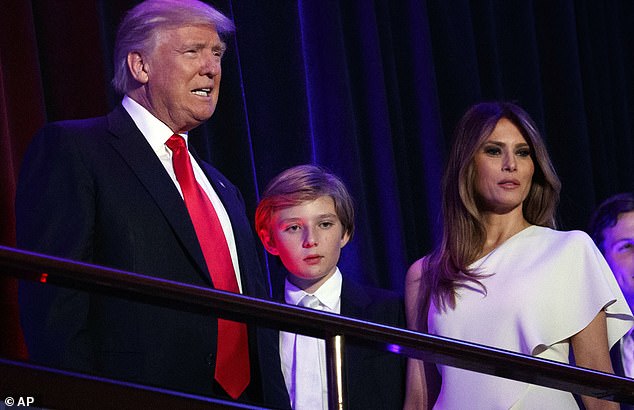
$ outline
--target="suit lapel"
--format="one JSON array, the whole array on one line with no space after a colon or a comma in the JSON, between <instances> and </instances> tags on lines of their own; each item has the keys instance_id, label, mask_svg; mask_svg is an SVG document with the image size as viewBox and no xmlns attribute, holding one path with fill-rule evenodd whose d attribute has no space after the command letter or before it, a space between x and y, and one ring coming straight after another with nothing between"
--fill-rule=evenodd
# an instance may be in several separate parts
<instances>
[{"instance_id":1,"label":"suit lapel","mask_svg":"<svg viewBox=\"0 0 634 410\"><path fill-rule=\"evenodd\" d=\"M372 301L364 287L360 284L344 277L342 285L341 302L341 315L362 320L370 320L369 315L368 308ZM348 374L348 379L355 377L362 373L359 366L365 363L366 358L376 356L378 351L353 344L348 345L346 357L346 366Z\"/></svg>"},{"instance_id":2,"label":"suit lapel","mask_svg":"<svg viewBox=\"0 0 634 410\"><path fill-rule=\"evenodd\" d=\"M253 232L246 217L246 210L239 191L216 169L199 158L194 150L190 149L192 155L206 175L224 207L231 223L238 257L243 294L265 298L269 298L269 293L262 280L262 275L260 269L260 263L257 257L257 251L254 247L254 239Z\"/></svg>"},{"instance_id":3,"label":"suit lapel","mask_svg":"<svg viewBox=\"0 0 634 410\"><path fill-rule=\"evenodd\" d=\"M344 278L342 283L341 302L341 313L342 315L354 318L363 319L365 315L366 308L372 302L362 286L347 278Z\"/></svg>"},{"instance_id":4,"label":"suit lapel","mask_svg":"<svg viewBox=\"0 0 634 410\"><path fill-rule=\"evenodd\" d=\"M240 231L240 227L238 226L239 220L235 214L236 210L243 209L240 205L235 203L234 195L227 185L223 182L219 172L200 159L194 149L190 146L190 152L195 160L203 171L215 192L218 196L226 211L230 221L238 256L238 262L240 270L240 276L242 284L242 290L243 294L250 294L249 289L249 276L242 265L244 258L241 248L242 238L239 237Z\"/></svg>"},{"instance_id":5,"label":"suit lapel","mask_svg":"<svg viewBox=\"0 0 634 410\"><path fill-rule=\"evenodd\" d=\"M147 190L161 210L168 223L173 227L175 234L183 245L183 250L191 255L204 279L211 285L211 281L202 252L187 210L181 197L169 176L142 134L122 106L118 107L108 115L109 131L115 136L111 143L114 148L124 159L142 184Z\"/></svg>"}]
</instances>

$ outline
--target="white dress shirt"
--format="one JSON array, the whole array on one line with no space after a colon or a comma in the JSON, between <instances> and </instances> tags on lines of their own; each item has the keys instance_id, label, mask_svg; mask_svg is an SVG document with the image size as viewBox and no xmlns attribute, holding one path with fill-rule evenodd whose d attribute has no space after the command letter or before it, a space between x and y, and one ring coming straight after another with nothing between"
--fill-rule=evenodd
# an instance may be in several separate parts
<instances>
[{"instance_id":1,"label":"white dress shirt","mask_svg":"<svg viewBox=\"0 0 634 410\"><path fill-rule=\"evenodd\" d=\"M296 391L295 380L297 364L295 362L295 352L296 334L280 331L280 354L282 371L291 402L291 406L297 410L328 410L327 376L325 344L324 339L317 339L319 354L312 360L315 371L319 372L322 388L321 403L315 403L308 406L296 406L299 396L306 394L301 391ZM337 267L333 276L329 279L313 294L320 302L320 310L339 314L341 303L342 274ZM286 278L285 283L285 300L287 304L297 305L308 293L292 284Z\"/></svg>"},{"instance_id":2,"label":"white dress shirt","mask_svg":"<svg viewBox=\"0 0 634 410\"><path fill-rule=\"evenodd\" d=\"M182 192L174 171L172 160L172 151L164 144L174 133L168 126L155 117L144 107L126 95L121 102L123 106L146 139L175 185L182 197ZM207 177L190 153L190 158L194 174L197 181L209 198L219 218L229 249L238 285L241 293L242 291L237 251L234 235L228 214L218 195L213 188ZM188 144L188 133L182 133L185 143Z\"/></svg>"},{"instance_id":3,"label":"white dress shirt","mask_svg":"<svg viewBox=\"0 0 634 410\"><path fill-rule=\"evenodd\" d=\"M620 348L621 358L625 375L625 376L630 378L634 378L634 335L632 329L621 339Z\"/></svg>"}]
</instances>

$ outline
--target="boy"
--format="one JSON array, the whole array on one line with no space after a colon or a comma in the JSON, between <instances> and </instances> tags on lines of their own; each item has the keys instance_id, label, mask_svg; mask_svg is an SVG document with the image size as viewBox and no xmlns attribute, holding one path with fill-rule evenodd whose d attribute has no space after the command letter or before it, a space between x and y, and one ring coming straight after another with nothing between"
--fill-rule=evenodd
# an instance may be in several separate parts
<instances>
[{"instance_id":1,"label":"boy","mask_svg":"<svg viewBox=\"0 0 634 410\"><path fill-rule=\"evenodd\" d=\"M599 205L592 215L588 231L601 251L614 274L630 308L634 310L634 192L625 192L611 196ZM634 374L634 331L630 330L611 350L612 363L615 374L632 378ZM622 403L621 409L634 409L634 407Z\"/></svg>"},{"instance_id":2,"label":"boy","mask_svg":"<svg viewBox=\"0 0 634 410\"><path fill-rule=\"evenodd\" d=\"M337 266L341 250L352 237L354 230L354 212L352 199L341 180L321 167L310 165L300 165L282 172L269 183L256 210L256 231L268 252L279 257L289 273L286 277L283 297L286 303L304 306L383 324L403 327L404 317L401 298L392 292L364 287L348 279L344 280ZM346 366L348 385L348 408L402 408L404 361L401 356L351 345L347 350ZM280 332L280 354L282 370L293 409L326 409L328 405L325 362L325 341L287 332Z\"/></svg>"}]
</instances>

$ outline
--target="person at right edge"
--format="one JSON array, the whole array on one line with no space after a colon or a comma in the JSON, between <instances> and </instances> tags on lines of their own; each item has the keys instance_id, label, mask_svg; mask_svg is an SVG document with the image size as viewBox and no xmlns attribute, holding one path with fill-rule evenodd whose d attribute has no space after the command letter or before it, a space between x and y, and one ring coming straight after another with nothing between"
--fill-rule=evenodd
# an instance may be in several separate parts
<instances>
[{"instance_id":1,"label":"person at right edge","mask_svg":"<svg viewBox=\"0 0 634 410\"><path fill-rule=\"evenodd\" d=\"M605 257L608 264L612 270L619 285L631 309L634 305L634 192L624 192L612 196L603 201L595 210L590 221L588 231ZM615 374L630 378L634 377L634 333L632 329L611 349L610 353ZM622 403L621 410L634 410L634 404L628 404Z\"/></svg>"},{"instance_id":2,"label":"person at right edge","mask_svg":"<svg viewBox=\"0 0 634 410\"><path fill-rule=\"evenodd\" d=\"M604 258L588 235L580 231L555 231L555 213L559 198L560 183L536 126L527 113L516 104L503 102L486 102L473 105L464 115L455 129L454 143L442 182L443 237L439 246L430 254L415 262L408 271L406 279L406 312L408 325L411 329L565 363L569 363L569 353L573 353L576 366L612 373L609 350L632 326L634 318ZM436 365L442 381L432 382L437 375L434 368L411 358L408 363L405 409L422 409L432 406L437 409L575 409L579 407L573 393L444 365ZM582 395L583 404L589 409L618 409L618 403ZM438 393L427 386L440 386Z\"/></svg>"}]
</instances>

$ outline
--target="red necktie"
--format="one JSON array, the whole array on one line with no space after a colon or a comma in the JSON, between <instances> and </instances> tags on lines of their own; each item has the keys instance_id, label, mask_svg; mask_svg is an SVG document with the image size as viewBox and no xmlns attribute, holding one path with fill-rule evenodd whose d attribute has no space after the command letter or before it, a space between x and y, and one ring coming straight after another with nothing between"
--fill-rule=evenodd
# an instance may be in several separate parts
<instances>
[{"instance_id":1,"label":"red necktie","mask_svg":"<svg viewBox=\"0 0 634 410\"><path fill-rule=\"evenodd\" d=\"M196 180L194 176L189 154L183 137L175 134L169 138L166 144L173 152L172 160L176 177L182 191L185 203L194 226L213 284L216 289L239 293L239 289L227 242L218 217L208 197ZM242 393L249 383L250 377L249 357L246 324L218 318L217 353L215 371L215 378L230 396L235 399Z\"/></svg>"}]
</instances>

